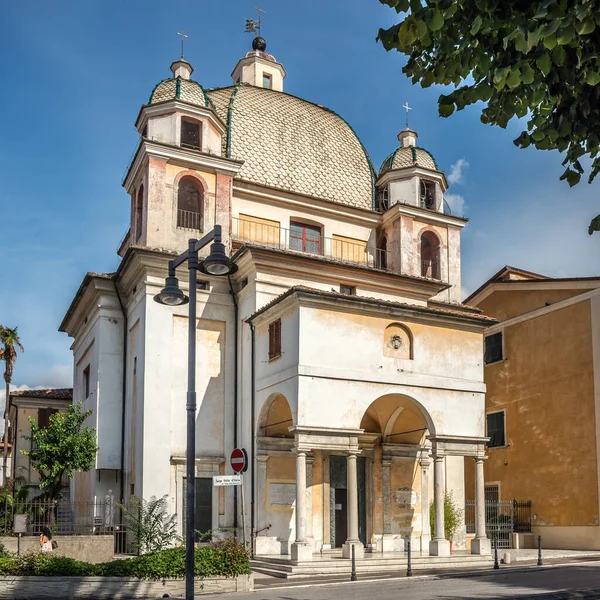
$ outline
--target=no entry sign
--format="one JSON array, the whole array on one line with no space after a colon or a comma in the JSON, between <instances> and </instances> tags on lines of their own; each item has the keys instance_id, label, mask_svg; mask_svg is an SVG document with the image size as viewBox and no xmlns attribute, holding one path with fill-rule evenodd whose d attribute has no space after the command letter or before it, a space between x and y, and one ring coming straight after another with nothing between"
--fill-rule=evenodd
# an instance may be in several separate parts
<instances>
[{"instance_id":1,"label":"no entry sign","mask_svg":"<svg viewBox=\"0 0 600 600\"><path fill-rule=\"evenodd\" d=\"M239 473L243 473L247 470L248 466L248 456L246 450L243 448L237 448L233 450L231 455L230 462L234 472Z\"/></svg>"}]
</instances>

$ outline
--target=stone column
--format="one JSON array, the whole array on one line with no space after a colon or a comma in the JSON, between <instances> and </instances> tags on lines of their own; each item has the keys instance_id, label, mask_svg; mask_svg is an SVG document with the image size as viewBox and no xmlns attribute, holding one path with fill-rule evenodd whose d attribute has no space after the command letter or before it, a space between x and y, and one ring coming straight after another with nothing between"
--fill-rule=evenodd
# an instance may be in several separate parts
<instances>
[{"instance_id":1,"label":"stone column","mask_svg":"<svg viewBox=\"0 0 600 600\"><path fill-rule=\"evenodd\" d=\"M292 544L291 551L291 559L295 562L308 561L312 560L312 550L306 539L306 452L302 450L297 450L296 463L296 504L295 508L296 526L296 541Z\"/></svg>"},{"instance_id":2,"label":"stone column","mask_svg":"<svg viewBox=\"0 0 600 600\"><path fill-rule=\"evenodd\" d=\"M266 519L266 515L268 500L266 496L267 492L267 462L270 456L264 455L256 455L257 479L256 483L257 487L257 532L255 543L255 551L256 555L272 554L272 550L269 546L269 532L266 528L268 524Z\"/></svg>"},{"instance_id":3,"label":"stone column","mask_svg":"<svg viewBox=\"0 0 600 600\"><path fill-rule=\"evenodd\" d=\"M430 516L429 483L429 468L431 463L428 458L423 458L420 460L421 472L421 517L422 521L421 528L421 551L423 552L428 551L431 539Z\"/></svg>"},{"instance_id":4,"label":"stone column","mask_svg":"<svg viewBox=\"0 0 600 600\"><path fill-rule=\"evenodd\" d=\"M443 465L444 457L435 455L434 458L434 509L435 516L434 523L434 537L429 546L429 554L432 556L450 556L450 545L449 541L445 539L444 526L444 490Z\"/></svg>"},{"instance_id":5,"label":"stone column","mask_svg":"<svg viewBox=\"0 0 600 600\"><path fill-rule=\"evenodd\" d=\"M390 457L382 457L382 477L383 509L383 526L382 547L382 551L393 551L394 547L394 543L392 535L391 512L391 469L392 461Z\"/></svg>"},{"instance_id":6,"label":"stone column","mask_svg":"<svg viewBox=\"0 0 600 600\"><path fill-rule=\"evenodd\" d=\"M306 456L306 533L307 541L311 544L311 548L314 549L313 515L313 496L312 492L313 480L313 462L314 458L312 454Z\"/></svg>"},{"instance_id":7,"label":"stone column","mask_svg":"<svg viewBox=\"0 0 600 600\"><path fill-rule=\"evenodd\" d=\"M364 547L359 539L358 530L358 491L357 468L357 456L354 452L347 455L347 497L348 519L348 537L342 548L342 554L344 558L351 558L352 546L355 546L355 558L364 558Z\"/></svg>"},{"instance_id":8,"label":"stone column","mask_svg":"<svg viewBox=\"0 0 600 600\"><path fill-rule=\"evenodd\" d=\"M484 457L475 457L476 503L476 536L471 543L471 553L480 555L483 554L491 554L491 543L486 534L485 511L485 498L484 475Z\"/></svg>"}]
</instances>

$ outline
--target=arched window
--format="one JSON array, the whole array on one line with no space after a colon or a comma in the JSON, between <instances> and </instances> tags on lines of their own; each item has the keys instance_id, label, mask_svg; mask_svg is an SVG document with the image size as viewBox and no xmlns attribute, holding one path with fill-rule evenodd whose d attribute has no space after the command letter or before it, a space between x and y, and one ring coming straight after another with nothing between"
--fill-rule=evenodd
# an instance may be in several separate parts
<instances>
[{"instance_id":1,"label":"arched window","mask_svg":"<svg viewBox=\"0 0 600 600\"><path fill-rule=\"evenodd\" d=\"M143 212L144 192L144 187L142 183L139 188L137 193L135 207L135 240L138 241L140 240L142 233Z\"/></svg>"},{"instance_id":2,"label":"arched window","mask_svg":"<svg viewBox=\"0 0 600 600\"><path fill-rule=\"evenodd\" d=\"M433 210L437 209L436 208L436 200L435 183L431 181L420 180L420 204L421 208L425 208Z\"/></svg>"},{"instance_id":3,"label":"arched window","mask_svg":"<svg viewBox=\"0 0 600 600\"><path fill-rule=\"evenodd\" d=\"M427 231L421 235L421 276L437 279L441 279L440 257L440 242L438 237L433 232Z\"/></svg>"},{"instance_id":4,"label":"arched window","mask_svg":"<svg viewBox=\"0 0 600 600\"><path fill-rule=\"evenodd\" d=\"M177 202L178 206L177 221L177 227L203 231L202 207L203 203L203 190L196 180L191 177L183 177L180 181L178 187Z\"/></svg>"}]
</instances>

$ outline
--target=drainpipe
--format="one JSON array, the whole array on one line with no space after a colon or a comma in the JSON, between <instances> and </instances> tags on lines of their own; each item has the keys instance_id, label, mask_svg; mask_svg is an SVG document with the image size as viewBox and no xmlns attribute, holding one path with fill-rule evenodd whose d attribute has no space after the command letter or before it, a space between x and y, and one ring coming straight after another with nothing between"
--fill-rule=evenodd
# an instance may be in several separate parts
<instances>
[{"instance_id":1,"label":"drainpipe","mask_svg":"<svg viewBox=\"0 0 600 600\"><path fill-rule=\"evenodd\" d=\"M253 323L250 323L251 331L251 456L250 460L252 465L251 478L251 542L252 556L254 557L255 540L254 536L255 522L255 513L254 509L255 501L255 327Z\"/></svg>"},{"instance_id":2,"label":"drainpipe","mask_svg":"<svg viewBox=\"0 0 600 600\"><path fill-rule=\"evenodd\" d=\"M116 277L113 281L118 300L123 316L123 334L122 383L122 409L121 432L121 465L120 488L120 502L124 502L124 485L125 463L124 451L125 447L125 423L126 387L127 359L127 353L128 349L127 342L127 335L128 323L127 314L118 289Z\"/></svg>"},{"instance_id":3,"label":"drainpipe","mask_svg":"<svg viewBox=\"0 0 600 600\"><path fill-rule=\"evenodd\" d=\"M234 355L234 408L233 429L234 447L238 448L238 366L239 354L238 341L239 327L238 323L239 317L239 308L236 294L233 288L230 275L228 278L230 292L234 305L234 336L235 342L234 346L235 350ZM237 536L238 518L238 486L234 486L234 523L233 525Z\"/></svg>"}]
</instances>

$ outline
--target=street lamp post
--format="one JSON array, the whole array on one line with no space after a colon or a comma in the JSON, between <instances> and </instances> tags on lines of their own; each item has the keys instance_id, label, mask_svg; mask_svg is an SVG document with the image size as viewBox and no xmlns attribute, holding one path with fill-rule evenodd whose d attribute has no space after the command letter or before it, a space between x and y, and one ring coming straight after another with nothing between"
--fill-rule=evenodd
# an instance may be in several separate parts
<instances>
[{"instance_id":1,"label":"street lamp post","mask_svg":"<svg viewBox=\"0 0 600 600\"><path fill-rule=\"evenodd\" d=\"M197 270L213 276L225 276L237 272L237 267L226 254L221 239L221 225L215 225L214 229L199 240L190 239L188 249L177 257L169 262L168 273L163 290L153 298L156 302L170 306L177 306L189 303L188 344L188 387L186 408L187 412L186 491L186 529L185 533L186 553L185 569L186 589L186 600L193 600L194 592L195 474L195 465L196 437L195 433L196 401L196 307ZM180 290L176 273L176 268L187 261L188 263L189 279L189 298ZM210 254L199 263L198 251L211 243Z\"/></svg>"}]
</instances>

